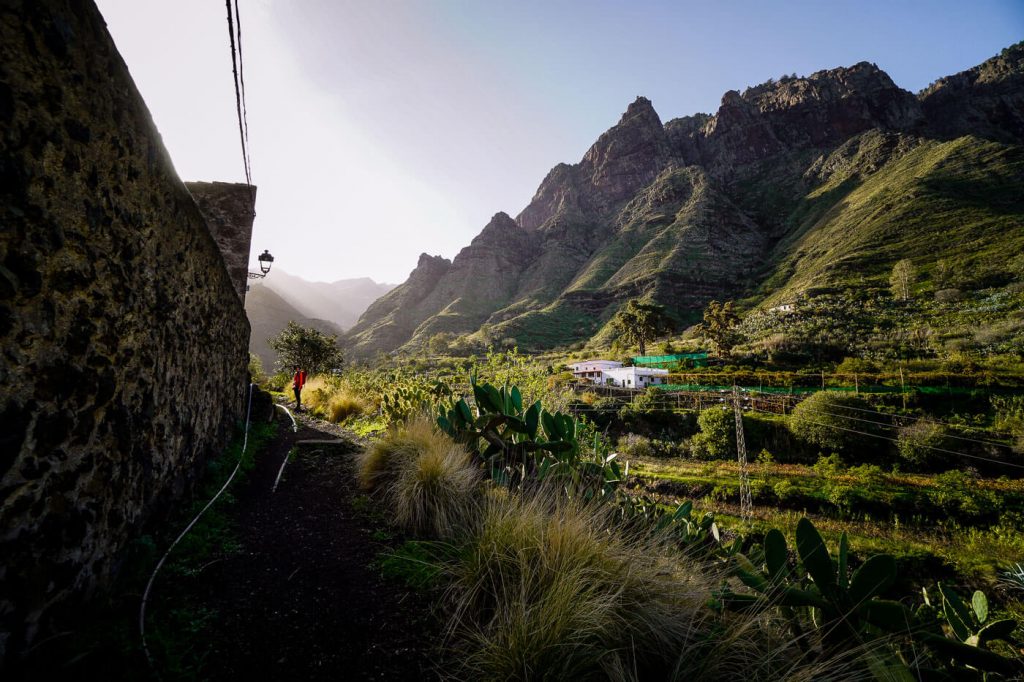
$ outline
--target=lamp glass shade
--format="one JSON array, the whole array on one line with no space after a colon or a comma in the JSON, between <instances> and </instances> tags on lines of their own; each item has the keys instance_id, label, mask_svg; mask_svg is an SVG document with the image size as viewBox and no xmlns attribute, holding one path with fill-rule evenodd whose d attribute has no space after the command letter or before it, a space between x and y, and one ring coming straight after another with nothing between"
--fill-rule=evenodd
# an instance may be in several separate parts
<instances>
[{"instance_id":1,"label":"lamp glass shade","mask_svg":"<svg viewBox=\"0 0 1024 682\"><path fill-rule=\"evenodd\" d=\"M258 257L261 273L266 274L270 271L274 258L267 249Z\"/></svg>"}]
</instances>

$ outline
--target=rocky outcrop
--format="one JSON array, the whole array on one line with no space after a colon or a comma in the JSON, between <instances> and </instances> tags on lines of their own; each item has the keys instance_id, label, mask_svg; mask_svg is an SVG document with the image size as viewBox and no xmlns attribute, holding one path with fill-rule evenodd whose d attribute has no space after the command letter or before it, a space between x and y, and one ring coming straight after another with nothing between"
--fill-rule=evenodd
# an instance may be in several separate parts
<instances>
[{"instance_id":1,"label":"rocky outcrop","mask_svg":"<svg viewBox=\"0 0 1024 682\"><path fill-rule=\"evenodd\" d=\"M356 356L391 350L407 342L421 322L430 315L423 310L422 302L434 290L438 283L451 267L451 261L440 256L432 256L422 253L417 265L406 281L371 304L355 326L345 334L347 348Z\"/></svg>"},{"instance_id":2,"label":"rocky outcrop","mask_svg":"<svg viewBox=\"0 0 1024 682\"><path fill-rule=\"evenodd\" d=\"M940 79L920 93L919 98L931 132L936 136L952 138L968 134L999 141L1019 144L1024 142L1024 41L1003 50L1001 54L969 70Z\"/></svg>"},{"instance_id":3,"label":"rocky outcrop","mask_svg":"<svg viewBox=\"0 0 1024 682\"><path fill-rule=\"evenodd\" d=\"M159 135L94 5L70 0L8 1L0 6L0 272L0 554L0 659L15 657L34 640L45 638L54 611L72 607L113 575L125 544L139 535L146 519L185 493L210 454L224 446L234 424L245 415L249 324L220 252L193 197L177 177Z\"/></svg>"},{"instance_id":4,"label":"rocky outcrop","mask_svg":"<svg viewBox=\"0 0 1024 682\"><path fill-rule=\"evenodd\" d=\"M802 150L830 148L867 129L911 130L922 122L923 118L918 101L912 94L897 87L888 76L875 65L863 62L850 67L817 72L804 78L785 78L748 89L741 95L735 91L727 92L717 114L709 119L700 132L701 163L719 176L729 177L743 166L764 161L776 155Z\"/></svg>"},{"instance_id":5,"label":"rocky outcrop","mask_svg":"<svg viewBox=\"0 0 1024 682\"><path fill-rule=\"evenodd\" d=\"M740 92L727 91L717 112L674 119L663 125L649 100L638 96L615 125L600 137L577 164L558 164L544 179L528 206L517 217L518 233L503 220L491 222L428 291L413 279L397 288L386 306L368 309L351 340L358 353L376 349L415 348L436 331L472 332L486 321L497 335L516 339L525 348L541 348L583 339L601 327L623 301L636 297L662 302L680 321L692 320L709 299L734 296L747 287L792 243L785 240L812 205L823 204L818 193L848 157L856 157L857 173L844 180L846 189L918 146L921 136L959 134L971 129L990 130L992 139L1019 140L1022 127L1021 47L1016 46L975 69L940 82L918 97L900 88L876 65L865 62L799 77L784 77ZM831 188L826 196L840 201L843 188Z\"/></svg>"}]
</instances>

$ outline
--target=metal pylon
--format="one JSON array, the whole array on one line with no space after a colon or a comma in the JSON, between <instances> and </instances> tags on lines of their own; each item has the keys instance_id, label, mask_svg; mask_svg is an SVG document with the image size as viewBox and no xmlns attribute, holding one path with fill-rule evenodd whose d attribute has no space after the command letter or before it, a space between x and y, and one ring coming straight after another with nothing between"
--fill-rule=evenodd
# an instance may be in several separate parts
<instances>
[{"instance_id":1,"label":"metal pylon","mask_svg":"<svg viewBox=\"0 0 1024 682\"><path fill-rule=\"evenodd\" d=\"M733 404L736 427L737 456L739 465L740 477L740 509L742 518L747 521L751 518L753 509L749 478L742 412L738 387L734 385L733 390Z\"/></svg>"}]
</instances>

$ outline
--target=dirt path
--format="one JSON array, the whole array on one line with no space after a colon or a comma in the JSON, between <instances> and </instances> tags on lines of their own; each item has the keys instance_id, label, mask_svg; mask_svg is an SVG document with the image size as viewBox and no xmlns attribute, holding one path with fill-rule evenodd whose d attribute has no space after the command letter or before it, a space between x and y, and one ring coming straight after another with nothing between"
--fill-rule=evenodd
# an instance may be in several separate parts
<instances>
[{"instance_id":1,"label":"dirt path","mask_svg":"<svg viewBox=\"0 0 1024 682\"><path fill-rule=\"evenodd\" d=\"M287 467L275 493L270 492L282 461L298 440L335 439L337 435L301 422L297 434L283 415L278 440L257 459L256 467L237 491L236 511L242 551L207 569L202 589L218 615L210 638L216 640L205 670L211 679L326 680L432 680L440 628L422 594L413 593L396 582L384 579L371 563L388 546L374 540L372 525L352 508L357 491L352 471L353 455L351 447L303 445Z\"/></svg>"}]
</instances>

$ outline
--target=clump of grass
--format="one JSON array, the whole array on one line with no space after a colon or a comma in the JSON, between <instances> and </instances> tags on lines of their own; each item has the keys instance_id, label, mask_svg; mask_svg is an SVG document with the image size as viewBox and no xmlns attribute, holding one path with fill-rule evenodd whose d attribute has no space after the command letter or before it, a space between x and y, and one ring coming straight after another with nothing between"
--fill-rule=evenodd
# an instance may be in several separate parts
<instances>
[{"instance_id":1,"label":"clump of grass","mask_svg":"<svg viewBox=\"0 0 1024 682\"><path fill-rule=\"evenodd\" d=\"M304 387L302 393L302 403L306 408L315 412L323 412L331 396L337 388L337 384L322 376L317 375L309 378ZM289 384L287 392L290 394L291 390L291 385Z\"/></svg>"},{"instance_id":2,"label":"clump of grass","mask_svg":"<svg viewBox=\"0 0 1024 682\"><path fill-rule=\"evenodd\" d=\"M468 452L440 431L427 415L415 415L406 422L392 427L385 436L361 453L357 461L357 473L360 484L366 490L380 492L395 523L418 535L445 538L451 538L460 533L475 507L482 478L479 470L473 463Z\"/></svg>"},{"instance_id":3,"label":"clump of grass","mask_svg":"<svg viewBox=\"0 0 1024 682\"><path fill-rule=\"evenodd\" d=\"M463 530L476 507L481 478L480 469L473 464L467 451L460 445L451 442L444 448L433 446L421 450L412 457L398 462L398 473L387 492L396 522L416 534L444 538L453 538Z\"/></svg>"},{"instance_id":4,"label":"clump of grass","mask_svg":"<svg viewBox=\"0 0 1024 682\"><path fill-rule=\"evenodd\" d=\"M336 378L325 377L317 375L308 380L303 391L303 403L315 414L335 423L340 423L352 417L360 416L371 410L365 400Z\"/></svg>"},{"instance_id":5,"label":"clump of grass","mask_svg":"<svg viewBox=\"0 0 1024 682\"><path fill-rule=\"evenodd\" d=\"M451 439L441 433L433 423L425 416L417 415L406 422L392 426L385 435L357 456L357 477L362 489L369 491L374 491L394 482L400 471L400 464L413 459L425 452L436 451L443 453L452 445Z\"/></svg>"},{"instance_id":6,"label":"clump of grass","mask_svg":"<svg viewBox=\"0 0 1024 682\"><path fill-rule=\"evenodd\" d=\"M553 494L523 496L494 491L486 498L479 527L460 560L449 566L455 607L450 629L470 644L464 659L466 677L478 679L593 679L663 678L675 667L679 653L692 647L692 640L712 614L704 607L713 584L707 575L687 568L682 556L673 556L657 538L617 533L608 509L559 499Z\"/></svg>"},{"instance_id":7,"label":"clump of grass","mask_svg":"<svg viewBox=\"0 0 1024 682\"><path fill-rule=\"evenodd\" d=\"M365 413L366 407L362 401L348 392L349 391L342 390L332 396L328 404L327 411L327 415L330 421L337 423L343 422L350 417L359 416Z\"/></svg>"}]
</instances>

